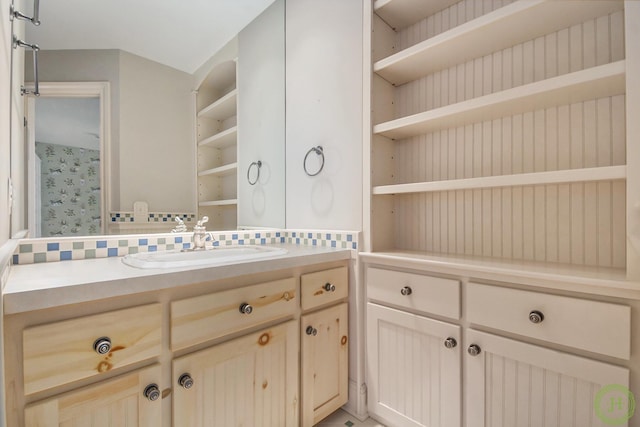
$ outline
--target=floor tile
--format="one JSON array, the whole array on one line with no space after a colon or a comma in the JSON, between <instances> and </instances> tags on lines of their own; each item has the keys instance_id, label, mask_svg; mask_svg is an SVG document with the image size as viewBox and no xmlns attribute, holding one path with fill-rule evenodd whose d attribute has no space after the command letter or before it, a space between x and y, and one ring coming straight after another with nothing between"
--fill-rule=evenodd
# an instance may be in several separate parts
<instances>
[{"instance_id":1,"label":"floor tile","mask_svg":"<svg viewBox=\"0 0 640 427\"><path fill-rule=\"evenodd\" d=\"M340 409L316 425L316 427L383 427L385 426L370 418L362 422L355 417L344 411Z\"/></svg>"}]
</instances>

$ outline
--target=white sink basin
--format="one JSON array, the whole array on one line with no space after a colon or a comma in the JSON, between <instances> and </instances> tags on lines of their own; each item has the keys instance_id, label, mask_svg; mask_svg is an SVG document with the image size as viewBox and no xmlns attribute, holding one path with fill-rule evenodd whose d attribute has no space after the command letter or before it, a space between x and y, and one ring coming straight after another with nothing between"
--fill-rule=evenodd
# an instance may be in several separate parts
<instances>
[{"instance_id":1,"label":"white sink basin","mask_svg":"<svg viewBox=\"0 0 640 427\"><path fill-rule=\"evenodd\" d=\"M175 268L195 266L214 266L231 264L237 262L269 258L286 254L287 250L282 248L265 246L230 246L226 247L217 247L212 249L193 251L185 250L187 251L175 250L169 251L147 252L127 255L122 258L122 262L130 266L140 268Z\"/></svg>"}]
</instances>

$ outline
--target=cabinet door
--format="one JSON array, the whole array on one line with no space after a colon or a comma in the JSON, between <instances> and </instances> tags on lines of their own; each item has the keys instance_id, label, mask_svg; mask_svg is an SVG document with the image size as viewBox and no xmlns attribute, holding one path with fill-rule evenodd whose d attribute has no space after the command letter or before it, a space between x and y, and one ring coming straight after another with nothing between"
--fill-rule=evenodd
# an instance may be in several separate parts
<instances>
[{"instance_id":1,"label":"cabinet door","mask_svg":"<svg viewBox=\"0 0 640 427\"><path fill-rule=\"evenodd\" d=\"M173 363L174 398L173 425L195 427L229 426L280 427L288 426L295 427L298 423L298 374L299 370L298 355L298 322L292 321L247 335L177 359ZM179 382L186 374L193 382Z\"/></svg>"},{"instance_id":2,"label":"cabinet door","mask_svg":"<svg viewBox=\"0 0 640 427\"><path fill-rule=\"evenodd\" d=\"M348 311L347 302L301 317L302 336L301 340L302 354L301 372L302 392L302 427L309 427L315 424L345 404L348 399Z\"/></svg>"},{"instance_id":3,"label":"cabinet door","mask_svg":"<svg viewBox=\"0 0 640 427\"><path fill-rule=\"evenodd\" d=\"M367 309L367 341L368 405L370 413L377 415L391 425L398 427L408 426L451 427L460 426L461 422L461 374L460 327L450 324L369 303Z\"/></svg>"},{"instance_id":4,"label":"cabinet door","mask_svg":"<svg viewBox=\"0 0 640 427\"><path fill-rule=\"evenodd\" d=\"M51 427L64 426L158 426L162 425L161 399L159 395L153 396L156 400L151 400L145 396L145 391L151 384L159 384L160 376L160 368L156 365L84 388L29 405L25 409L25 426Z\"/></svg>"},{"instance_id":5,"label":"cabinet door","mask_svg":"<svg viewBox=\"0 0 640 427\"><path fill-rule=\"evenodd\" d=\"M466 427L482 427L503 426L586 427L607 425L596 416L595 398L604 385L617 384L628 388L629 380L628 369L541 347L468 329L466 344L477 346L481 353L475 356L465 354L466 377L465 382L466 404Z\"/></svg>"}]
</instances>

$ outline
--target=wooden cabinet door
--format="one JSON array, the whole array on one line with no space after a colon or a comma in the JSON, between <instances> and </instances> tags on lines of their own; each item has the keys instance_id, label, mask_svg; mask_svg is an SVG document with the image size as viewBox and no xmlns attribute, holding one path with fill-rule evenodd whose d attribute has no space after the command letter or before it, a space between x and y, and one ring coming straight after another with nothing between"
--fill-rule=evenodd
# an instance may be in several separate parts
<instances>
[{"instance_id":1,"label":"wooden cabinet door","mask_svg":"<svg viewBox=\"0 0 640 427\"><path fill-rule=\"evenodd\" d=\"M302 396L302 427L309 427L317 423L346 403L348 399L348 307L346 302L338 305L315 312L301 317L301 351L302 355L301 370Z\"/></svg>"},{"instance_id":2,"label":"wooden cabinet door","mask_svg":"<svg viewBox=\"0 0 640 427\"><path fill-rule=\"evenodd\" d=\"M161 397L153 402L144 396L145 389L152 384L160 384L160 367L156 365L112 379L49 399L29 405L25 409L25 425L32 427L83 426L107 427L122 426L136 427L162 426Z\"/></svg>"},{"instance_id":3,"label":"wooden cabinet door","mask_svg":"<svg viewBox=\"0 0 640 427\"><path fill-rule=\"evenodd\" d=\"M367 339L368 407L370 413L378 416L389 424L398 427L410 426L447 427L461 426L461 354L460 327L447 323L370 303L367 306Z\"/></svg>"},{"instance_id":4,"label":"wooden cabinet door","mask_svg":"<svg viewBox=\"0 0 640 427\"><path fill-rule=\"evenodd\" d=\"M291 321L250 334L174 360L172 377L174 393L173 425L195 427L239 426L268 427L297 427L299 415L298 381L299 363L298 321ZM187 373L193 380L191 388L183 388L178 379Z\"/></svg>"},{"instance_id":5,"label":"wooden cabinet door","mask_svg":"<svg viewBox=\"0 0 640 427\"><path fill-rule=\"evenodd\" d=\"M595 409L596 396L604 385L617 384L628 388L629 380L628 369L541 347L468 329L466 337L465 360L466 427L521 426L562 427L587 427L608 425L598 418ZM467 348L471 345L477 345L481 353L475 356L468 354Z\"/></svg>"}]
</instances>

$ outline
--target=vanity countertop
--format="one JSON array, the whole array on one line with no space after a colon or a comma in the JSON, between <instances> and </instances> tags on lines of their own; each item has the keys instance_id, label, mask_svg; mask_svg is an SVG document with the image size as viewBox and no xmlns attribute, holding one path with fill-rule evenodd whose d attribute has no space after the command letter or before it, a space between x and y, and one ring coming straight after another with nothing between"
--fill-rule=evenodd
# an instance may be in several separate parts
<instances>
[{"instance_id":1,"label":"vanity countertop","mask_svg":"<svg viewBox=\"0 0 640 427\"><path fill-rule=\"evenodd\" d=\"M322 246L307 246L288 244L269 245L287 249L287 254L268 259L239 262L227 265L153 269L141 269L125 265L120 257L116 257L19 265L11 266L8 281L3 292L5 314L12 314L73 304L138 293L251 274L261 273L321 263L352 259L352 251L348 249L339 249Z\"/></svg>"}]
</instances>

